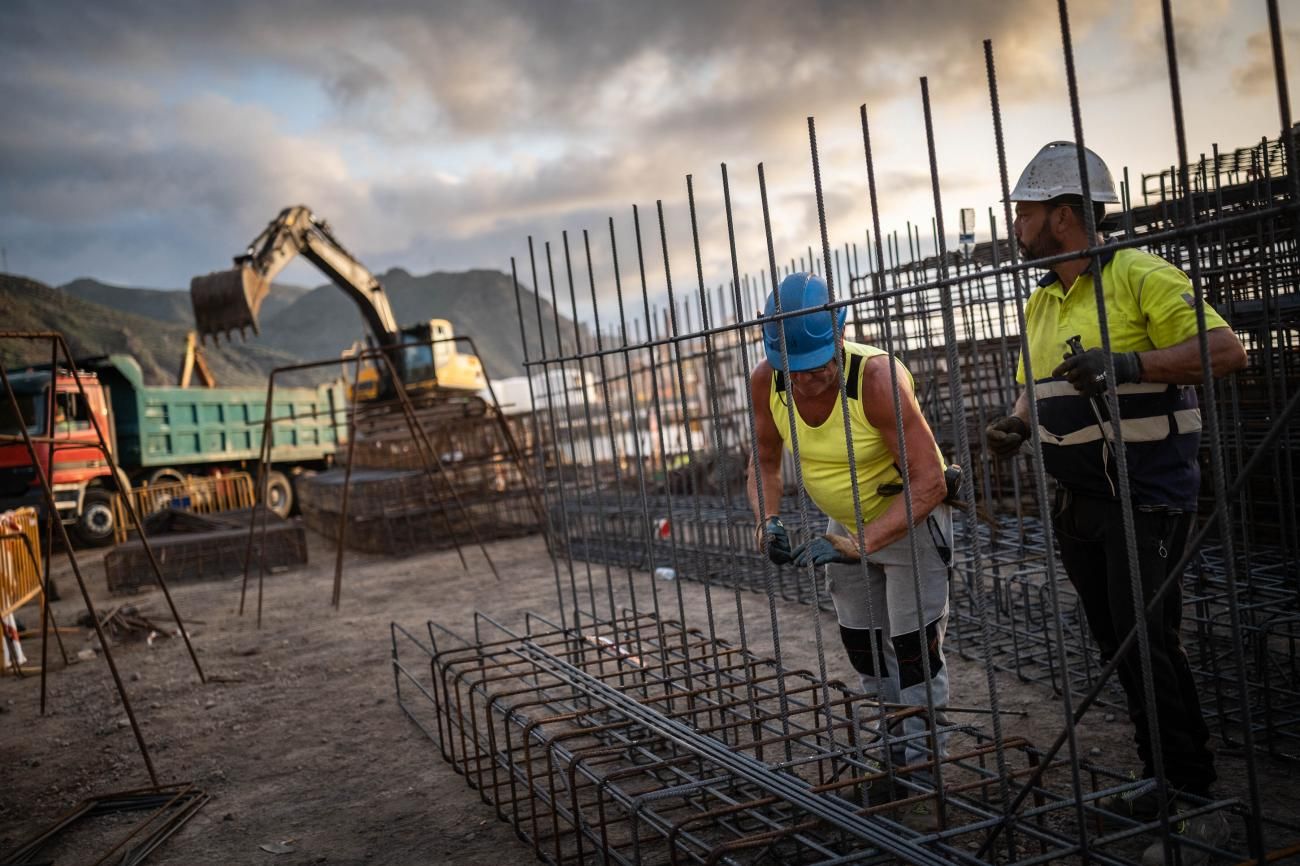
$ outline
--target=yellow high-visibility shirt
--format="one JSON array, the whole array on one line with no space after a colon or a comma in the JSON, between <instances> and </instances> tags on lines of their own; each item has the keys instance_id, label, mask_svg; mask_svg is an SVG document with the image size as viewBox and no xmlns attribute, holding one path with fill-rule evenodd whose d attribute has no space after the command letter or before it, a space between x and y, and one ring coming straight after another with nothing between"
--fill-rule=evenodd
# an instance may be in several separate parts
<instances>
[{"instance_id":1,"label":"yellow high-visibility shirt","mask_svg":"<svg viewBox=\"0 0 1300 866\"><path fill-rule=\"evenodd\" d=\"M851 529L856 526L852 481L845 437L842 401L837 397L829 416L818 426L809 426L795 410L794 416L804 488L813 502L824 512L843 526ZM867 360L887 353L876 347L845 341L845 377L861 512L864 525L881 515L889 506L892 495L878 492L881 485L897 484L902 480L894 456L878 430L867 420L860 396L860 374ZM787 406L792 400L778 372L773 374L769 394L769 404L772 416L787 451L793 453L790 437L790 413ZM913 381L909 370L908 381Z\"/></svg>"},{"instance_id":2,"label":"yellow high-visibility shirt","mask_svg":"<svg viewBox=\"0 0 1300 866\"><path fill-rule=\"evenodd\" d=\"M1139 352L1172 347L1197 334L1193 287L1185 273L1160 257L1139 249L1122 249L1102 257L1102 285L1112 352ZM1029 349L1035 379L1047 379L1068 352L1067 339L1078 334L1085 349L1102 346L1095 291L1091 271L1085 271L1068 291L1050 271L1029 298L1025 311ZM1208 303L1205 307L1206 330L1227 326L1221 316ZM1025 384L1023 356L1017 366L1017 383Z\"/></svg>"}]
</instances>

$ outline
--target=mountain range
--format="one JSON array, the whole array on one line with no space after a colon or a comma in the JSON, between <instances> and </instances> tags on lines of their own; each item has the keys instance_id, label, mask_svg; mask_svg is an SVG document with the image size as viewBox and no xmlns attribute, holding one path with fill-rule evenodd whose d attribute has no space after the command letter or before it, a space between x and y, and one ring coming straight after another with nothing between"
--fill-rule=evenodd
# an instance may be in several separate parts
<instances>
[{"instance_id":1,"label":"mountain range","mask_svg":"<svg viewBox=\"0 0 1300 866\"><path fill-rule=\"evenodd\" d=\"M188 291L118 286L83 277L56 288L24 277L0 274L0 308L5 311L4 331L61 331L77 357L125 351L138 358L148 384L174 384L193 319ZM261 385L273 368L298 362L338 357L341 351L368 335L365 323L351 298L330 283L312 289L275 283L259 313L261 333L245 340L205 346L204 353L219 385ZM457 346L460 352L476 351L492 378L520 375L524 372L513 279L499 271L436 272L417 277L399 268L377 276L385 288L398 323L405 325L432 318L449 319L457 336L472 337L473 349L467 342ZM48 361L48 348L35 349L10 341L0 341L0 359L10 366ZM525 312L535 325L535 303L531 290L521 289ZM535 327L527 328L529 358L541 355ZM566 347L572 347L572 321L560 316ZM553 322L551 304L542 300L542 315L548 324ZM339 370L325 366L314 378L333 378ZM548 332L547 344L554 355L554 332Z\"/></svg>"}]
</instances>

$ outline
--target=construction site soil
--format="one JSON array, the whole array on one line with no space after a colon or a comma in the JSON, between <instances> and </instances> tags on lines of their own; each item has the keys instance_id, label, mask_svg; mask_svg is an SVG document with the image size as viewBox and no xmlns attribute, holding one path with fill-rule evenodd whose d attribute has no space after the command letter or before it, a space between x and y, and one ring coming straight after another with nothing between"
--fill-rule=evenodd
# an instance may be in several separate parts
<instances>
[{"instance_id":1,"label":"construction site soil","mask_svg":"<svg viewBox=\"0 0 1300 866\"><path fill-rule=\"evenodd\" d=\"M130 640L114 652L162 782L193 782L213 799L149 859L155 864L489 864L534 862L533 853L458 776L395 703L389 622L420 628L428 618L469 633L475 609L521 627L527 610L557 616L555 574L540 536L497 542L488 547L502 577L496 580L478 550L466 549L467 571L451 551L397 559L348 552L340 612L329 607L335 550L319 536L310 535L310 566L266 578L262 628L257 628L255 595L243 617L238 614L240 580L177 586L172 590L210 682L201 684L180 639ZM0 785L0 852L11 850L84 797L150 784L102 655L63 668L52 645L47 715L39 715L39 677L0 680L5 785ZM1062 729L1061 703L1046 687L998 675L998 698L1005 715L1004 735L1021 734L1045 749ZM1079 728L1080 752L1110 767L1133 769L1131 733L1123 714L1097 710ZM114 845L130 822L104 818L66 835L49 852L55 862L91 862ZM777 602L786 666L817 670L812 607ZM987 707L990 693L983 667L951 655L954 705ZM1265 760L1262 788L1269 793L1268 813L1292 817L1300 813L1300 800L1284 763ZM752 647L761 653L771 645L766 599L748 592L742 596ZM53 606L65 628L83 612L65 556L54 570L65 599ZM821 622L830 676L851 682L832 616L823 612ZM106 592L101 554L82 554L83 569L103 610L125 601ZM1220 746L1223 793L1245 795L1242 759ZM682 581L680 588L691 625L706 628L704 586ZM734 593L713 589L719 634L735 637ZM168 620L163 595L155 590L125 599L158 624ZM64 635L71 656L92 645L93 631ZM657 581L675 611L677 582ZM651 576L635 574L640 599L645 599ZM988 715L969 718L990 731ZM605 567L591 567L600 585ZM24 645L39 660L39 647Z\"/></svg>"}]
</instances>

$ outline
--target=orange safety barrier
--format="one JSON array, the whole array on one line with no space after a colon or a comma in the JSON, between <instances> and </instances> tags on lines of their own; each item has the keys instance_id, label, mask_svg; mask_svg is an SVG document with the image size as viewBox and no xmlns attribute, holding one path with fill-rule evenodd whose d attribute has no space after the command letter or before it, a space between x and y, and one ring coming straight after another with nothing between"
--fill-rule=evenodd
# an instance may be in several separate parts
<instances>
[{"instance_id":1,"label":"orange safety barrier","mask_svg":"<svg viewBox=\"0 0 1300 866\"><path fill-rule=\"evenodd\" d=\"M186 476L184 481L143 484L131 489L132 503L141 518L170 507L198 513L213 513L254 507L254 481L248 473L237 472L218 476ZM134 529L119 498L115 496L115 543L126 541L127 532Z\"/></svg>"},{"instance_id":2,"label":"orange safety barrier","mask_svg":"<svg viewBox=\"0 0 1300 866\"><path fill-rule=\"evenodd\" d=\"M39 522L36 510L31 507L0 513L0 629L4 630L5 645L11 668L18 673L20 658L16 632L12 627L12 614L38 596L42 595L42 615L44 615L40 555Z\"/></svg>"}]
</instances>

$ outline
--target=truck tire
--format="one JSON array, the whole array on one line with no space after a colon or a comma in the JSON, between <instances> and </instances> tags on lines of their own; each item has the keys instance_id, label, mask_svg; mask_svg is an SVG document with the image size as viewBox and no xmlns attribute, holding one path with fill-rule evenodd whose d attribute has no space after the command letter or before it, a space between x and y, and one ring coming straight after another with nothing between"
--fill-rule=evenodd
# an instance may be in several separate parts
<instances>
[{"instance_id":1,"label":"truck tire","mask_svg":"<svg viewBox=\"0 0 1300 866\"><path fill-rule=\"evenodd\" d=\"M183 483L185 480L185 475L178 470L170 467L165 467L154 471L146 478L146 483L150 485L154 485L162 483Z\"/></svg>"},{"instance_id":2,"label":"truck tire","mask_svg":"<svg viewBox=\"0 0 1300 866\"><path fill-rule=\"evenodd\" d=\"M93 487L84 492L82 508L71 534L81 547L102 547L112 544L116 520L112 493L102 488Z\"/></svg>"},{"instance_id":3,"label":"truck tire","mask_svg":"<svg viewBox=\"0 0 1300 866\"><path fill-rule=\"evenodd\" d=\"M268 470L266 482L266 503L270 511L280 517L287 519L292 512L294 501L293 487L288 477L278 470Z\"/></svg>"}]
</instances>

